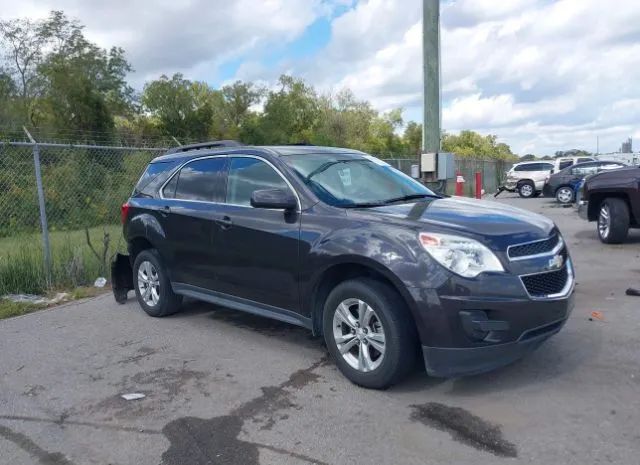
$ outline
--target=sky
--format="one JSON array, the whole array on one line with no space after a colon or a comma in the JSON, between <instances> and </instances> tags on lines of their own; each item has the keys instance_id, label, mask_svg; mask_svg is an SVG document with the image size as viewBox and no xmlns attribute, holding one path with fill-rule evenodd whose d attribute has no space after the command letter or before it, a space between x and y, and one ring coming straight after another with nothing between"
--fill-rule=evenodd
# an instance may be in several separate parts
<instances>
[{"instance_id":1,"label":"sky","mask_svg":"<svg viewBox=\"0 0 640 465\"><path fill-rule=\"evenodd\" d=\"M380 112L402 106L406 120L422 120L421 0L19 0L0 0L0 16L42 18L52 9L61 9L86 25L86 35L103 47L122 46L135 70L129 79L139 90L145 81L180 71L189 79L205 81L215 87L240 79L273 86L279 75L286 73L303 78L322 92L335 92L348 86L357 97L369 100ZM626 137L634 137L640 150L640 0L445 0L441 2L442 126L449 133L469 128L484 134L495 134L517 153L552 154L556 151L578 148L596 152L598 138L600 152L617 151Z\"/></svg>"}]
</instances>

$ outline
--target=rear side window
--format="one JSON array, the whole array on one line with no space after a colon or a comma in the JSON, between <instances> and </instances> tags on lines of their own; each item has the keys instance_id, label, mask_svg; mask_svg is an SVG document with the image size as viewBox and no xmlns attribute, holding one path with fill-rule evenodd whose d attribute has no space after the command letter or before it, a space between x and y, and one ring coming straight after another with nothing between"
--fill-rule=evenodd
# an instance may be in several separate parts
<instances>
[{"instance_id":1,"label":"rear side window","mask_svg":"<svg viewBox=\"0 0 640 465\"><path fill-rule=\"evenodd\" d=\"M227 187L227 203L237 205L250 206L250 201L252 194L255 190L268 189L289 189L288 185L280 175L269 165L263 161L253 158L232 158L228 176Z\"/></svg>"},{"instance_id":2,"label":"rear side window","mask_svg":"<svg viewBox=\"0 0 640 465\"><path fill-rule=\"evenodd\" d=\"M547 163L532 163L530 164L515 166L514 171L526 171L530 172L535 171L544 171L552 169L552 165Z\"/></svg>"},{"instance_id":3,"label":"rear side window","mask_svg":"<svg viewBox=\"0 0 640 465\"><path fill-rule=\"evenodd\" d=\"M224 200L224 178L226 167L226 158L222 157L197 160L186 164L180 171L165 187L162 194L166 197L182 200L217 202ZM172 183L175 181L175 194L171 196Z\"/></svg>"},{"instance_id":4,"label":"rear side window","mask_svg":"<svg viewBox=\"0 0 640 465\"><path fill-rule=\"evenodd\" d=\"M134 194L143 193L141 194L153 195L155 190L163 183L164 183L178 163L178 162L173 161L171 162L161 162L149 164L136 185L134 190Z\"/></svg>"}]
</instances>

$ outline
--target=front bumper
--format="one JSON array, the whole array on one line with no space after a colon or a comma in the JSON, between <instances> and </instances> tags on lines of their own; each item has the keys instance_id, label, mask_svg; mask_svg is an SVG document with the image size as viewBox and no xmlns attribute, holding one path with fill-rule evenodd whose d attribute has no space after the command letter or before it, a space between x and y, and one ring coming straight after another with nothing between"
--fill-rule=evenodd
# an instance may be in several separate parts
<instances>
[{"instance_id":1,"label":"front bumper","mask_svg":"<svg viewBox=\"0 0 640 465\"><path fill-rule=\"evenodd\" d=\"M569 271L569 277L562 292L544 297L531 297L518 276L485 276L472 284L458 277L452 277L448 284L438 289L412 289L412 295L417 305L416 321L422 345L425 366L428 374L437 377L452 377L472 375L492 370L517 360L532 351L563 327L573 308L575 279L571 261L568 257L565 265ZM538 259L547 261L549 257Z\"/></svg>"},{"instance_id":2,"label":"front bumper","mask_svg":"<svg viewBox=\"0 0 640 465\"><path fill-rule=\"evenodd\" d=\"M583 219L588 221L588 201L583 200L579 200L577 203L578 207L578 211L579 217Z\"/></svg>"},{"instance_id":3,"label":"front bumper","mask_svg":"<svg viewBox=\"0 0 640 465\"><path fill-rule=\"evenodd\" d=\"M542 191L544 197L554 197L555 195L552 188L550 184L546 183L543 188Z\"/></svg>"},{"instance_id":4,"label":"front bumper","mask_svg":"<svg viewBox=\"0 0 640 465\"><path fill-rule=\"evenodd\" d=\"M560 330L566 322L566 318L527 331L516 341L508 343L491 345L482 347L460 348L446 348L422 346L425 365L428 375L436 377L448 377L470 376L490 371L513 363L536 349L551 336Z\"/></svg>"}]
</instances>

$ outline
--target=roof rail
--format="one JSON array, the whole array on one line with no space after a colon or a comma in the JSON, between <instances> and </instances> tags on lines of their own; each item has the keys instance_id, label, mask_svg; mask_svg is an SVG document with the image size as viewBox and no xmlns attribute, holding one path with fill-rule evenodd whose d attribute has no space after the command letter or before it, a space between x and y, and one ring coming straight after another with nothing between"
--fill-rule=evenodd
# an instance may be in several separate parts
<instances>
[{"instance_id":1,"label":"roof rail","mask_svg":"<svg viewBox=\"0 0 640 465\"><path fill-rule=\"evenodd\" d=\"M198 150L219 148L228 147L234 147L243 146L244 144L234 140L222 140L220 141L212 141L201 143L183 145L176 147L172 148L165 153L168 154L191 151L192 150Z\"/></svg>"}]
</instances>

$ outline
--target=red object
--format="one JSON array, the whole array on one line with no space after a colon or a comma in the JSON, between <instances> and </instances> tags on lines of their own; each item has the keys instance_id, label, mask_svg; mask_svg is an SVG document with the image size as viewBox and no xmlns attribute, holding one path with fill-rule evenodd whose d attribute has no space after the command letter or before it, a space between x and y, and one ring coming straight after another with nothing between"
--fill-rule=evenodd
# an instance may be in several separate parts
<instances>
[{"instance_id":1,"label":"red object","mask_svg":"<svg viewBox=\"0 0 640 465\"><path fill-rule=\"evenodd\" d=\"M481 199L482 195L482 173L480 172L476 172L475 175L475 198L477 199Z\"/></svg>"},{"instance_id":2,"label":"red object","mask_svg":"<svg viewBox=\"0 0 640 465\"><path fill-rule=\"evenodd\" d=\"M463 187L464 179L460 172L456 172L456 180L455 195L458 196L462 196L463 194Z\"/></svg>"},{"instance_id":3,"label":"red object","mask_svg":"<svg viewBox=\"0 0 640 465\"><path fill-rule=\"evenodd\" d=\"M124 203L121 207L121 220L122 224L124 224L128 216L128 211L129 213L130 206L128 203Z\"/></svg>"}]
</instances>

